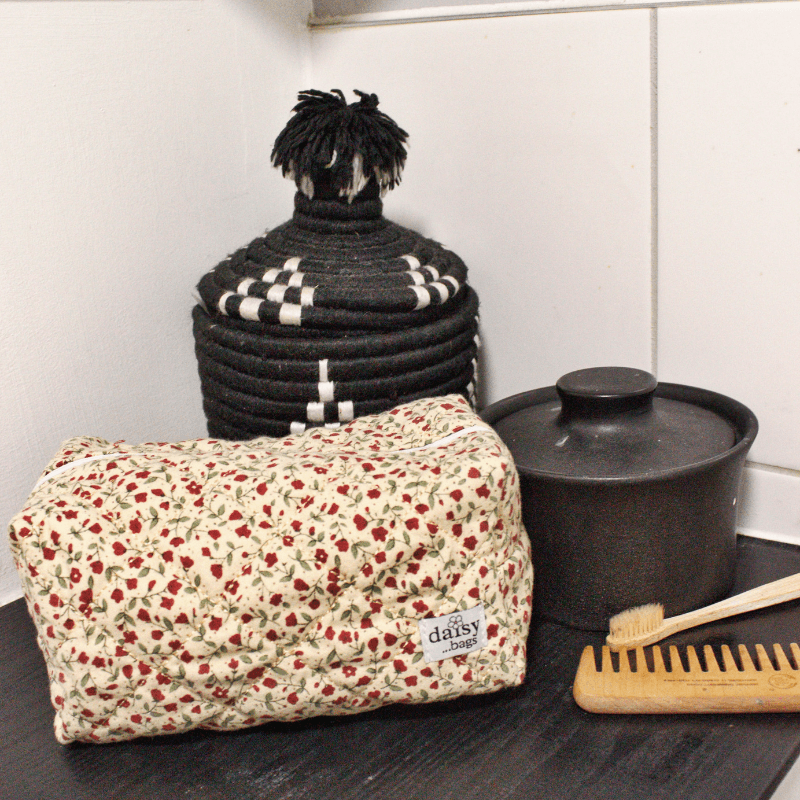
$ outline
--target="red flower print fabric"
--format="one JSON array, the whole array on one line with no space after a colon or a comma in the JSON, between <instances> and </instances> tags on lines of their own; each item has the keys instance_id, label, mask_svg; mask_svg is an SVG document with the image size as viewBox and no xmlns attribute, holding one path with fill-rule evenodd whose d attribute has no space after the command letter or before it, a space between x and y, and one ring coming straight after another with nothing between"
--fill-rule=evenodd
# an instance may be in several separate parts
<instances>
[{"instance_id":1,"label":"red flower print fabric","mask_svg":"<svg viewBox=\"0 0 800 800\"><path fill-rule=\"evenodd\" d=\"M533 582L529 544L521 523L518 479L510 454L495 433L476 416L462 397L423 399L333 430L316 428L296 436L238 442L207 440L136 445L77 437L65 442L9 528L9 540L48 669L58 742L109 742L202 728L232 730L272 721L361 712L391 703L423 703L510 687L523 681ZM426 661L420 630L431 634L439 660Z\"/></svg>"}]
</instances>

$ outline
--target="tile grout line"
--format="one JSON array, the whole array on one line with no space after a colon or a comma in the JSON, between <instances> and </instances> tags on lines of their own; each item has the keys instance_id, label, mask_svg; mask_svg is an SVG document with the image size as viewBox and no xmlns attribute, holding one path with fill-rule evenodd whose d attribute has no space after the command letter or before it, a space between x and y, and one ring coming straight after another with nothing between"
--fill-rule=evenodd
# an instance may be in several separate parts
<instances>
[{"instance_id":1,"label":"tile grout line","mask_svg":"<svg viewBox=\"0 0 800 800\"><path fill-rule=\"evenodd\" d=\"M796 478L800 478L800 470L794 468L784 467L748 460L744 463L746 467L760 471L783 475L789 477Z\"/></svg>"},{"instance_id":2,"label":"tile grout line","mask_svg":"<svg viewBox=\"0 0 800 800\"><path fill-rule=\"evenodd\" d=\"M659 241L658 228L658 61L658 9L650 8L650 128L651 228L651 373L657 377L658 371L658 247Z\"/></svg>"}]
</instances>

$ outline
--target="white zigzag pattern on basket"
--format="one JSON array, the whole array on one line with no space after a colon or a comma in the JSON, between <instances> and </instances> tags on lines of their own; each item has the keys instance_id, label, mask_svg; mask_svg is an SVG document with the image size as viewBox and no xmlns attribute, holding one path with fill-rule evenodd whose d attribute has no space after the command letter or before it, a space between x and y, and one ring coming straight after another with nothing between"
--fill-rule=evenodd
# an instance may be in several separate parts
<instances>
[{"instance_id":1,"label":"white zigzag pattern on basket","mask_svg":"<svg viewBox=\"0 0 800 800\"><path fill-rule=\"evenodd\" d=\"M290 325L301 326L301 313L302 309L301 305L288 303L284 303L280 306L279 315L279 322L283 325Z\"/></svg>"},{"instance_id":2,"label":"white zigzag pattern on basket","mask_svg":"<svg viewBox=\"0 0 800 800\"><path fill-rule=\"evenodd\" d=\"M243 319L251 321L259 321L259 310L263 302L261 299L247 296L243 298L239 307L239 316Z\"/></svg>"},{"instance_id":3,"label":"white zigzag pattern on basket","mask_svg":"<svg viewBox=\"0 0 800 800\"><path fill-rule=\"evenodd\" d=\"M430 304L431 297L429 292L426 287L413 285L415 286L408 287L417 295L417 302L414 310L422 310Z\"/></svg>"}]
</instances>

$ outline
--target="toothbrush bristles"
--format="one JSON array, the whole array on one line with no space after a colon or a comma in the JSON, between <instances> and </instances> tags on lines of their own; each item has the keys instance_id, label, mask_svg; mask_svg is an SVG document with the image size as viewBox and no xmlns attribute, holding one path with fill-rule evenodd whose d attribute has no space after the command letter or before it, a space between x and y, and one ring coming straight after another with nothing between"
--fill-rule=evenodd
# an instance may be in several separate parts
<instances>
[{"instance_id":1,"label":"toothbrush bristles","mask_svg":"<svg viewBox=\"0 0 800 800\"><path fill-rule=\"evenodd\" d=\"M652 603L624 610L612 617L609 621L609 634L606 641L610 645L624 646L629 642L631 647L636 646L638 640L656 631L662 624L664 620L664 607L658 603Z\"/></svg>"}]
</instances>

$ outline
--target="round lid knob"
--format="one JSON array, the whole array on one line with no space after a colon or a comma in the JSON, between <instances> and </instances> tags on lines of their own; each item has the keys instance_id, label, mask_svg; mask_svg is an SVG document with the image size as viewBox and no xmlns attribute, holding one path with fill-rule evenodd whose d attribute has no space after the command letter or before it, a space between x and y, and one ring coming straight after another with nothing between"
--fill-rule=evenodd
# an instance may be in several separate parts
<instances>
[{"instance_id":1,"label":"round lid knob","mask_svg":"<svg viewBox=\"0 0 800 800\"><path fill-rule=\"evenodd\" d=\"M556 384L557 391L562 402L561 419L583 418L592 419L614 416L618 414L634 412L644 413L652 408L652 397L657 385L655 377L646 371L622 367L600 367L575 371L561 377Z\"/></svg>"}]
</instances>

